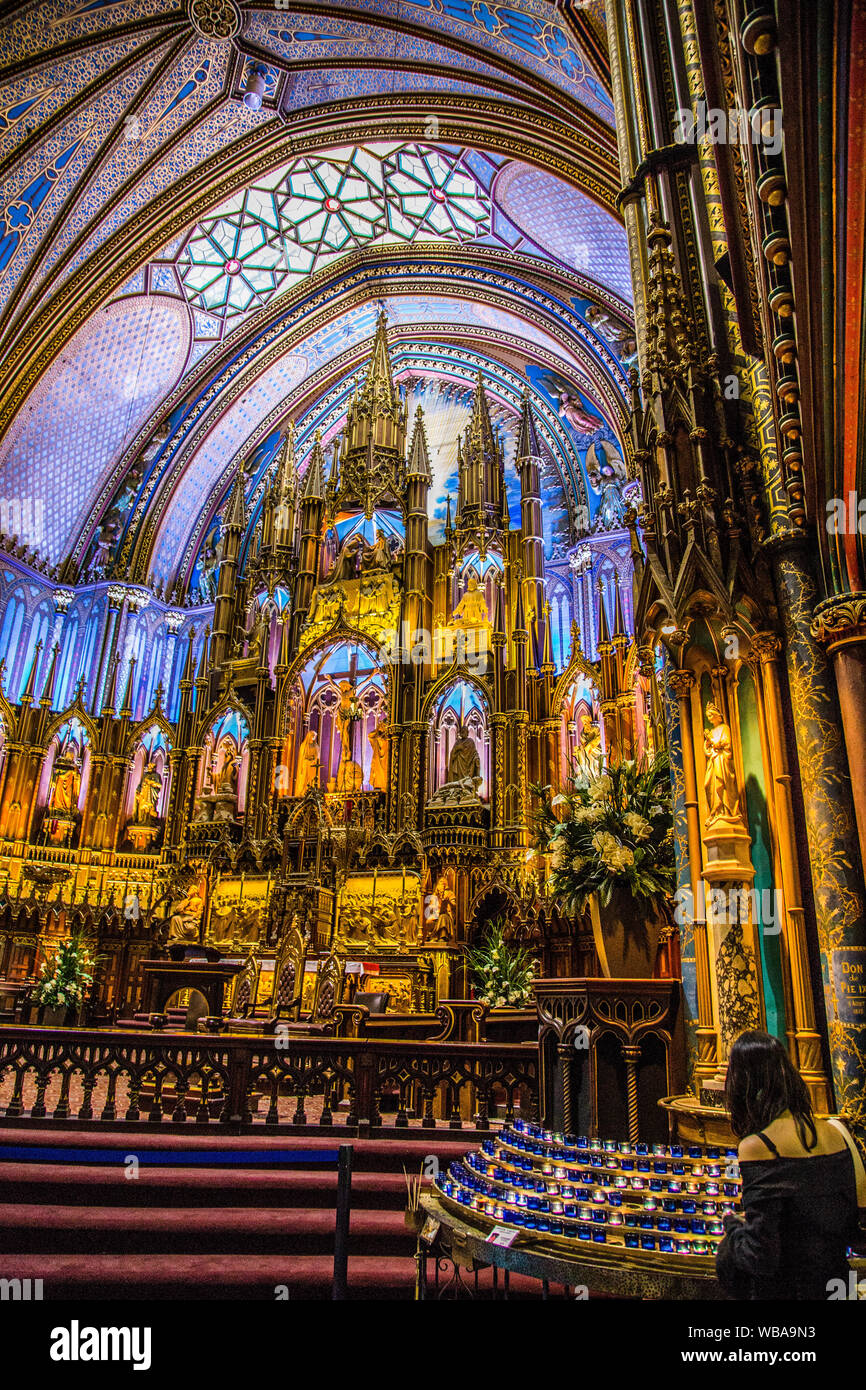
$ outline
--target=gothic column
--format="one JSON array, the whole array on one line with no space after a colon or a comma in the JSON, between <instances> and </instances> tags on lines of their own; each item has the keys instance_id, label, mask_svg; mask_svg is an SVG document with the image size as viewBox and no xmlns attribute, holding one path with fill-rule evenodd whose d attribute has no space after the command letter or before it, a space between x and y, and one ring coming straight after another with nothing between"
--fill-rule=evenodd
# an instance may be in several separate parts
<instances>
[{"instance_id":1,"label":"gothic column","mask_svg":"<svg viewBox=\"0 0 866 1390\"><path fill-rule=\"evenodd\" d=\"M866 915L860 852L850 777L835 686L825 652L813 636L812 627L817 590L802 543L778 549L774 569L786 641L786 658L807 835L836 1106L862 1139L866 1134Z\"/></svg>"},{"instance_id":2,"label":"gothic column","mask_svg":"<svg viewBox=\"0 0 866 1390\"><path fill-rule=\"evenodd\" d=\"M812 635L825 649L832 662L836 683L849 765L856 769L866 769L866 593L850 593L831 597L816 605L811 628ZM866 775L852 778L852 791L862 862L866 865Z\"/></svg>"},{"instance_id":3,"label":"gothic column","mask_svg":"<svg viewBox=\"0 0 866 1390\"><path fill-rule=\"evenodd\" d=\"M787 1029L792 1058L808 1088L816 1109L825 1112L832 1108L830 1088L824 1069L820 1036L817 1030L798 857L790 770L784 727L779 672L781 641L774 632L754 634L751 644L751 654L756 660L756 685L771 776L770 792L778 844L784 911L784 943L789 976L791 1017Z\"/></svg>"},{"instance_id":4,"label":"gothic column","mask_svg":"<svg viewBox=\"0 0 866 1390\"><path fill-rule=\"evenodd\" d=\"M689 924L693 933L698 1014L695 1033L697 1054L695 1068L698 1090L702 1080L709 1080L715 1072L718 1055L718 1040L714 1020L710 958L707 931L702 905L704 898L701 870L702 861L701 836L691 712L691 692L695 685L694 673L689 670L673 670L668 672L667 680L678 701L684 800L686 818L688 867L690 890Z\"/></svg>"}]
</instances>

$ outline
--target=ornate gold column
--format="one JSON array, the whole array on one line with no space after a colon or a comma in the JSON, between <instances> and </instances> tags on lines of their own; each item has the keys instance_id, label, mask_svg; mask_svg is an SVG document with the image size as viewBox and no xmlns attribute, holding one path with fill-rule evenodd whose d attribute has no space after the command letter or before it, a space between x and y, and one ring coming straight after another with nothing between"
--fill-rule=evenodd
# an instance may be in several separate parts
<instances>
[{"instance_id":1,"label":"ornate gold column","mask_svg":"<svg viewBox=\"0 0 866 1390\"><path fill-rule=\"evenodd\" d=\"M792 792L792 781L785 738L778 665L782 644L776 633L765 632L753 635L751 647L759 679L755 682L759 697L759 715L762 719L772 779L768 789L771 795L779 853L784 911L783 941L788 969L792 1015L787 1031L793 1060L808 1087L815 1109L825 1112L833 1108L830 1085L824 1069L820 1036L817 1030L797 848Z\"/></svg>"},{"instance_id":2,"label":"ornate gold column","mask_svg":"<svg viewBox=\"0 0 866 1390\"><path fill-rule=\"evenodd\" d=\"M678 700L688 842L688 862L691 896L691 912L694 940L698 1009L695 1074L698 1085L714 1076L719 1053L717 1032L714 1019L709 945L703 903L701 831L698 800L691 712L691 693L695 685L695 677L692 671L683 669L668 672L668 681Z\"/></svg>"}]
</instances>

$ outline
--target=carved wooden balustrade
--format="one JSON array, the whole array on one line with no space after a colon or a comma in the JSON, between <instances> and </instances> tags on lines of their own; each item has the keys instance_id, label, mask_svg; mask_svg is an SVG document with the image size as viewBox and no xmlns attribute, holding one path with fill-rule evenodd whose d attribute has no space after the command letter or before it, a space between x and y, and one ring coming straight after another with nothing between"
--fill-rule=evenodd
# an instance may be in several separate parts
<instances>
[{"instance_id":1,"label":"carved wooden balustrade","mask_svg":"<svg viewBox=\"0 0 866 1390\"><path fill-rule=\"evenodd\" d=\"M317 1127L357 1134L399 1134L409 1127L489 1130L493 1118L512 1119L516 1104L524 1119L537 1116L538 1068L536 1047L525 1044L403 1042L277 1035L271 1038L156 1033L143 1035L111 1030L73 1031L7 1026L0 1028L0 1123L134 1124L140 1126L187 1123L238 1128L278 1127L282 1132Z\"/></svg>"}]
</instances>

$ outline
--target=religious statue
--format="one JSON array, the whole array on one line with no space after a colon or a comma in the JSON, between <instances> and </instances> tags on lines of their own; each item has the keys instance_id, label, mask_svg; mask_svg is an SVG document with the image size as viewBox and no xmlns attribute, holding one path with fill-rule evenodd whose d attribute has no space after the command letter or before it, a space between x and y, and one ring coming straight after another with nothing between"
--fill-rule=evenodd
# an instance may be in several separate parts
<instances>
[{"instance_id":1,"label":"religious statue","mask_svg":"<svg viewBox=\"0 0 866 1390\"><path fill-rule=\"evenodd\" d=\"M321 752L318 742L317 731L309 730L301 744L298 756L298 765L295 789L295 795L301 797L305 795L309 788L317 784Z\"/></svg>"},{"instance_id":2,"label":"religious statue","mask_svg":"<svg viewBox=\"0 0 866 1390\"><path fill-rule=\"evenodd\" d=\"M238 782L239 759L234 747L229 741L223 744L223 751L221 763L215 771L213 777L213 788L215 793L220 796L232 796L237 797Z\"/></svg>"},{"instance_id":3,"label":"religious statue","mask_svg":"<svg viewBox=\"0 0 866 1390\"><path fill-rule=\"evenodd\" d=\"M341 742L341 756L337 774L335 789L339 791L357 791L361 789L363 781L363 771L353 759L354 727L361 717L361 711L357 698L353 682L345 678L339 682L340 703L336 711L335 717Z\"/></svg>"},{"instance_id":4,"label":"religious statue","mask_svg":"<svg viewBox=\"0 0 866 1390\"><path fill-rule=\"evenodd\" d=\"M376 529L375 540L373 546L365 545L361 560L361 567L362 571L390 569L390 553L385 533L380 529Z\"/></svg>"},{"instance_id":5,"label":"religious statue","mask_svg":"<svg viewBox=\"0 0 866 1390\"><path fill-rule=\"evenodd\" d=\"M731 731L717 706L711 702L707 707L707 715L711 726L704 731L704 749L706 757L706 769L704 783L708 810L707 829L719 822L732 822L742 826L742 812L733 755Z\"/></svg>"},{"instance_id":6,"label":"religious statue","mask_svg":"<svg viewBox=\"0 0 866 1390\"><path fill-rule=\"evenodd\" d=\"M387 731L388 721L382 716L368 735L373 755L370 768L370 785L374 790L387 791L388 765L388 736Z\"/></svg>"},{"instance_id":7,"label":"religious statue","mask_svg":"<svg viewBox=\"0 0 866 1390\"><path fill-rule=\"evenodd\" d=\"M589 714L583 714L581 728L581 740L576 759L582 773L589 778L595 778L599 773L602 760L601 737L600 730Z\"/></svg>"},{"instance_id":8,"label":"religious statue","mask_svg":"<svg viewBox=\"0 0 866 1390\"><path fill-rule=\"evenodd\" d=\"M453 617L453 626L467 630L490 627L489 615L485 598L479 587L478 579L474 574L470 574L467 589L454 610Z\"/></svg>"},{"instance_id":9,"label":"religious statue","mask_svg":"<svg viewBox=\"0 0 866 1390\"><path fill-rule=\"evenodd\" d=\"M471 780L476 787L481 783L480 760L477 748L466 725L461 723L458 728L458 735L450 752L448 767L448 780L454 782Z\"/></svg>"},{"instance_id":10,"label":"religious statue","mask_svg":"<svg viewBox=\"0 0 866 1390\"><path fill-rule=\"evenodd\" d=\"M446 782L436 790L430 800L430 805L479 803L478 788L482 781L478 750L465 724L461 723L458 728L458 734L449 757Z\"/></svg>"},{"instance_id":11,"label":"religious statue","mask_svg":"<svg viewBox=\"0 0 866 1390\"><path fill-rule=\"evenodd\" d=\"M344 581L355 578L357 574L358 554L362 544L362 538L357 534L346 541L336 559L329 577L329 582Z\"/></svg>"},{"instance_id":12,"label":"religious statue","mask_svg":"<svg viewBox=\"0 0 866 1390\"><path fill-rule=\"evenodd\" d=\"M193 880L191 886L177 898L172 899L170 910L169 927L169 940L199 942L205 901L199 881Z\"/></svg>"},{"instance_id":13,"label":"religious statue","mask_svg":"<svg viewBox=\"0 0 866 1390\"><path fill-rule=\"evenodd\" d=\"M80 764L75 743L71 740L59 751L52 774L52 781L48 799L48 809L54 817L73 818L77 813L81 783Z\"/></svg>"},{"instance_id":14,"label":"religious statue","mask_svg":"<svg viewBox=\"0 0 866 1390\"><path fill-rule=\"evenodd\" d=\"M270 626L270 613L265 607L261 607L256 617L248 639L248 658L255 660L258 666L264 666L267 662L267 649Z\"/></svg>"},{"instance_id":15,"label":"religious statue","mask_svg":"<svg viewBox=\"0 0 866 1390\"><path fill-rule=\"evenodd\" d=\"M134 808L134 815L135 823L139 825L152 825L158 820L157 807L162 788L162 778L156 764L148 762L142 772L140 781L135 793Z\"/></svg>"},{"instance_id":16,"label":"religious statue","mask_svg":"<svg viewBox=\"0 0 866 1390\"><path fill-rule=\"evenodd\" d=\"M440 940L449 940L453 933L456 909L456 898L445 875L440 875L426 903L424 915L424 931L423 936L425 941Z\"/></svg>"}]
</instances>

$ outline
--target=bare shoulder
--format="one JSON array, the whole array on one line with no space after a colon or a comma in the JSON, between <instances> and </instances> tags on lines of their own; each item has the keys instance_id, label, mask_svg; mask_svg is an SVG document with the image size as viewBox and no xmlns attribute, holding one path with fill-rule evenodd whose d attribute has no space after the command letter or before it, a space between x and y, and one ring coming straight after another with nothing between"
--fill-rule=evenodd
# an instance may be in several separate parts
<instances>
[{"instance_id":1,"label":"bare shoulder","mask_svg":"<svg viewBox=\"0 0 866 1390\"><path fill-rule=\"evenodd\" d=\"M743 1161L753 1161L766 1160L772 1158L766 1144L755 1134L747 1136L740 1141L738 1148L738 1160Z\"/></svg>"}]
</instances>

